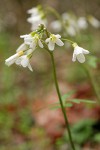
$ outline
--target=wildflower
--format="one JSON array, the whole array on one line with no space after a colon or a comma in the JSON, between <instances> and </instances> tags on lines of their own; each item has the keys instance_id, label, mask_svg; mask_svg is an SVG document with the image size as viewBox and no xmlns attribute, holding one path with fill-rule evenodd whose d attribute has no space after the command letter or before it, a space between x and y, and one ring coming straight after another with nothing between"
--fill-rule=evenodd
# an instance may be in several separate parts
<instances>
[{"instance_id":1,"label":"wildflower","mask_svg":"<svg viewBox=\"0 0 100 150\"><path fill-rule=\"evenodd\" d=\"M51 34L50 37L45 40L46 43L48 43L48 46L49 50L53 51L55 46L55 42L58 46L63 46L64 44L60 39L61 37L58 33L57 35Z\"/></svg>"},{"instance_id":2,"label":"wildflower","mask_svg":"<svg viewBox=\"0 0 100 150\"><path fill-rule=\"evenodd\" d=\"M19 57L23 55L23 51L21 51L13 55L7 59L5 60L5 64L9 66L11 66L14 62L15 64L15 62Z\"/></svg>"},{"instance_id":3,"label":"wildflower","mask_svg":"<svg viewBox=\"0 0 100 150\"><path fill-rule=\"evenodd\" d=\"M100 21L94 17L90 15L89 17L88 15L88 20L91 25L96 28L99 28L100 26Z\"/></svg>"},{"instance_id":4,"label":"wildflower","mask_svg":"<svg viewBox=\"0 0 100 150\"><path fill-rule=\"evenodd\" d=\"M32 48L30 49L35 50L38 45L39 47L43 48L43 45L38 34L35 34L33 37L30 33L29 35L23 35L19 37L24 38L24 43L30 47L28 48Z\"/></svg>"},{"instance_id":5,"label":"wildflower","mask_svg":"<svg viewBox=\"0 0 100 150\"><path fill-rule=\"evenodd\" d=\"M61 23L59 20L57 20L53 21L50 25L51 29L52 29L56 32L60 32L62 28Z\"/></svg>"},{"instance_id":6,"label":"wildflower","mask_svg":"<svg viewBox=\"0 0 100 150\"><path fill-rule=\"evenodd\" d=\"M85 17L80 17L77 21L78 27L81 29L86 29L88 26L87 22Z\"/></svg>"},{"instance_id":7,"label":"wildflower","mask_svg":"<svg viewBox=\"0 0 100 150\"><path fill-rule=\"evenodd\" d=\"M31 22L32 27L31 25L31 29L32 31L37 29L38 25L40 24L44 24L46 26L47 25L47 21L45 17L45 14L41 6L37 6L39 7L35 7L27 11L30 15L31 13L31 15L27 20L30 24Z\"/></svg>"},{"instance_id":8,"label":"wildflower","mask_svg":"<svg viewBox=\"0 0 100 150\"><path fill-rule=\"evenodd\" d=\"M65 21L71 20L69 19L71 18L69 13L66 12L62 14L62 19Z\"/></svg>"},{"instance_id":9,"label":"wildflower","mask_svg":"<svg viewBox=\"0 0 100 150\"><path fill-rule=\"evenodd\" d=\"M30 9L26 12L29 14L33 14L31 15L35 16L39 14L38 8L36 7L34 7Z\"/></svg>"},{"instance_id":10,"label":"wildflower","mask_svg":"<svg viewBox=\"0 0 100 150\"><path fill-rule=\"evenodd\" d=\"M29 59L27 55L24 55L20 57L15 61L16 64L25 68L26 67L28 67L32 72L33 70L30 64Z\"/></svg>"},{"instance_id":11,"label":"wildflower","mask_svg":"<svg viewBox=\"0 0 100 150\"><path fill-rule=\"evenodd\" d=\"M69 25L66 29L67 33L71 36L75 36L76 35L76 31L74 27L71 25Z\"/></svg>"},{"instance_id":12,"label":"wildflower","mask_svg":"<svg viewBox=\"0 0 100 150\"><path fill-rule=\"evenodd\" d=\"M72 61L75 62L77 58L77 60L81 63L84 63L85 62L85 58L84 54L89 54L89 51L84 49L81 47L79 47L75 42L73 45L74 49Z\"/></svg>"}]
</instances>

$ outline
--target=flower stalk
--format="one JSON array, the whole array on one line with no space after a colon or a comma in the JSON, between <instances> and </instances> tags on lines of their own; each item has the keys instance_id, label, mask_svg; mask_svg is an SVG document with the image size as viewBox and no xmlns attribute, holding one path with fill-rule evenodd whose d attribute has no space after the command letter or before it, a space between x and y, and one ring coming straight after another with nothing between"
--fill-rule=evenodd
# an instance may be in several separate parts
<instances>
[{"instance_id":1,"label":"flower stalk","mask_svg":"<svg viewBox=\"0 0 100 150\"><path fill-rule=\"evenodd\" d=\"M84 68L86 72L92 87L95 94L97 98L98 103L100 104L100 96L97 83L95 81L94 77L90 71L90 69L86 66L84 64L83 68Z\"/></svg>"},{"instance_id":2,"label":"flower stalk","mask_svg":"<svg viewBox=\"0 0 100 150\"><path fill-rule=\"evenodd\" d=\"M56 88L57 93L61 107L62 111L65 121L66 127L68 132L71 148L72 146L72 150L75 150L75 147L73 142L71 133L69 124L68 120L65 109L63 105L63 104L60 92L57 79L56 70L55 63L54 59L53 52L50 52L52 62L53 70L54 80Z\"/></svg>"}]
</instances>

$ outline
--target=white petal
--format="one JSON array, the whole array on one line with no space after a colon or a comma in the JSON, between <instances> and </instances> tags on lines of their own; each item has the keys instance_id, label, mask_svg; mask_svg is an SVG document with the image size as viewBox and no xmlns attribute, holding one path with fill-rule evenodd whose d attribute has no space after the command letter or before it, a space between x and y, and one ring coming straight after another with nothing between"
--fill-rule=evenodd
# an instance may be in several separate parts
<instances>
[{"instance_id":1,"label":"white petal","mask_svg":"<svg viewBox=\"0 0 100 150\"><path fill-rule=\"evenodd\" d=\"M24 43L20 45L16 51L16 52L23 51L27 49L27 47L25 43Z\"/></svg>"},{"instance_id":2,"label":"white petal","mask_svg":"<svg viewBox=\"0 0 100 150\"><path fill-rule=\"evenodd\" d=\"M57 45L62 46L65 44L59 39L57 39L56 42Z\"/></svg>"},{"instance_id":3,"label":"white petal","mask_svg":"<svg viewBox=\"0 0 100 150\"><path fill-rule=\"evenodd\" d=\"M80 63L84 63L85 62L85 58L83 54L82 53L77 55L77 59Z\"/></svg>"},{"instance_id":4,"label":"white petal","mask_svg":"<svg viewBox=\"0 0 100 150\"><path fill-rule=\"evenodd\" d=\"M77 45L76 47L75 45L74 52L76 55L84 53L83 52L83 48L82 48Z\"/></svg>"},{"instance_id":5,"label":"white petal","mask_svg":"<svg viewBox=\"0 0 100 150\"><path fill-rule=\"evenodd\" d=\"M28 67L30 71L34 71L33 70L31 66L29 62Z\"/></svg>"},{"instance_id":6,"label":"white petal","mask_svg":"<svg viewBox=\"0 0 100 150\"><path fill-rule=\"evenodd\" d=\"M16 60L18 58L18 54L14 54L14 55L5 60L5 64L9 66L13 64Z\"/></svg>"},{"instance_id":7,"label":"white petal","mask_svg":"<svg viewBox=\"0 0 100 150\"><path fill-rule=\"evenodd\" d=\"M47 44L50 40L50 38L47 38L45 41Z\"/></svg>"},{"instance_id":8,"label":"white petal","mask_svg":"<svg viewBox=\"0 0 100 150\"><path fill-rule=\"evenodd\" d=\"M21 65L21 60L22 60L20 56L15 62L16 65Z\"/></svg>"},{"instance_id":9,"label":"white petal","mask_svg":"<svg viewBox=\"0 0 100 150\"><path fill-rule=\"evenodd\" d=\"M84 49L83 50L83 54L89 54L89 51Z\"/></svg>"},{"instance_id":10,"label":"white petal","mask_svg":"<svg viewBox=\"0 0 100 150\"><path fill-rule=\"evenodd\" d=\"M58 34L54 36L58 37L56 38L61 38L61 35Z\"/></svg>"},{"instance_id":11,"label":"white petal","mask_svg":"<svg viewBox=\"0 0 100 150\"><path fill-rule=\"evenodd\" d=\"M5 64L8 66L11 66L15 61L15 59L9 61L7 60L5 60Z\"/></svg>"},{"instance_id":12,"label":"white petal","mask_svg":"<svg viewBox=\"0 0 100 150\"><path fill-rule=\"evenodd\" d=\"M30 48L34 50L35 50L36 46L36 42L34 40L31 44L30 42Z\"/></svg>"},{"instance_id":13,"label":"white petal","mask_svg":"<svg viewBox=\"0 0 100 150\"><path fill-rule=\"evenodd\" d=\"M28 14L37 15L38 13L38 9L36 8L31 8L33 9L29 9L27 12Z\"/></svg>"},{"instance_id":14,"label":"white petal","mask_svg":"<svg viewBox=\"0 0 100 150\"><path fill-rule=\"evenodd\" d=\"M75 62L76 60L76 55L77 54L73 53L72 61Z\"/></svg>"},{"instance_id":15,"label":"white petal","mask_svg":"<svg viewBox=\"0 0 100 150\"><path fill-rule=\"evenodd\" d=\"M51 51L54 50L55 43L50 40L48 44L49 51L50 49Z\"/></svg>"},{"instance_id":16,"label":"white petal","mask_svg":"<svg viewBox=\"0 0 100 150\"><path fill-rule=\"evenodd\" d=\"M21 35L20 38L25 38L29 36L28 34L24 35Z\"/></svg>"},{"instance_id":17,"label":"white petal","mask_svg":"<svg viewBox=\"0 0 100 150\"><path fill-rule=\"evenodd\" d=\"M27 67L29 63L29 58L28 60L27 56L24 56L21 62L21 64L23 67Z\"/></svg>"},{"instance_id":18,"label":"white petal","mask_svg":"<svg viewBox=\"0 0 100 150\"><path fill-rule=\"evenodd\" d=\"M43 48L43 44L42 43L39 39L38 42L38 43L41 48Z\"/></svg>"},{"instance_id":19,"label":"white petal","mask_svg":"<svg viewBox=\"0 0 100 150\"><path fill-rule=\"evenodd\" d=\"M71 36L75 36L76 35L76 31L74 27L73 26L69 26L68 28L67 26L67 33Z\"/></svg>"}]
</instances>

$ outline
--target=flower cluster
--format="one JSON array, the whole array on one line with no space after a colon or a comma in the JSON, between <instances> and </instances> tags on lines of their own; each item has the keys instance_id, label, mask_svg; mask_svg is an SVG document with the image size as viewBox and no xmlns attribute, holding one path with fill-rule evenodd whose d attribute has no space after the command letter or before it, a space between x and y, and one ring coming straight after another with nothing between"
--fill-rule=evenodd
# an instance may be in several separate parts
<instances>
[{"instance_id":1,"label":"flower cluster","mask_svg":"<svg viewBox=\"0 0 100 150\"><path fill-rule=\"evenodd\" d=\"M57 32L61 32L63 28L63 25L65 30L64 32L66 35L71 36L73 36L71 37L78 35L76 34L80 32L80 30L84 30L87 29L88 25L89 22L93 27L98 28L100 27L100 21L95 18L96 17L91 16L83 17L84 16L77 18L74 14L70 13L63 13L61 16L61 20L55 20L52 22L51 22L50 26L53 31Z\"/></svg>"},{"instance_id":2,"label":"flower cluster","mask_svg":"<svg viewBox=\"0 0 100 150\"><path fill-rule=\"evenodd\" d=\"M55 47L55 43L56 44L59 46L63 46L64 44L61 40L60 38L62 37L58 34L56 35L49 33L50 35L51 36L45 39L45 41L42 37L44 31L44 35L45 33L45 27L42 25L40 25L37 30L29 34L23 35L22 35L19 37L24 39L24 42L20 45L16 51L16 54L15 54L7 59L5 61L6 65L10 66L11 65L15 63L16 64L20 66L27 67L32 71L32 68L30 64L30 59L32 56L34 51L37 47L44 48L44 47L43 43L44 44L48 46L48 50L53 51Z\"/></svg>"},{"instance_id":3,"label":"flower cluster","mask_svg":"<svg viewBox=\"0 0 100 150\"><path fill-rule=\"evenodd\" d=\"M32 56L34 51L37 47L44 48L44 50L46 45L46 50L48 46L48 52L49 50L52 54L52 52L55 48L55 44L57 44L59 46L63 46L64 44L61 39L61 35L57 34L52 34L49 32L47 30L44 26L45 25L40 25L38 28L38 29L33 32L29 34L23 35L22 35L19 37L24 39L24 42L20 45L16 51L16 54L15 54L7 59L5 61L6 65L10 66L11 65L15 63L16 64L20 66L27 67L32 71L33 71L33 70L30 64L30 59ZM72 61L76 61L76 58L80 63L84 63L85 62L85 58L84 54L89 54L89 51L84 49L80 47L75 43L73 43L72 46L74 47L74 51ZM45 39L43 38L46 37Z\"/></svg>"},{"instance_id":4,"label":"flower cluster","mask_svg":"<svg viewBox=\"0 0 100 150\"><path fill-rule=\"evenodd\" d=\"M41 48L43 48L43 45L40 38L39 34L35 34L33 37L32 34L26 34L28 35L23 35L19 37L24 38L24 43L20 45L18 49L16 50L16 54L15 54L9 58L5 60L6 65L10 66L11 65L14 63L20 66L27 67L32 71L32 68L29 62L29 61L32 56L34 50L39 46Z\"/></svg>"},{"instance_id":5,"label":"flower cluster","mask_svg":"<svg viewBox=\"0 0 100 150\"><path fill-rule=\"evenodd\" d=\"M39 5L39 6L33 8L28 10L27 13L31 15L27 20L30 24L31 22L31 29L32 31L37 29L38 25L40 24L44 24L46 27L47 23L47 22L44 11L43 12L42 6Z\"/></svg>"}]
</instances>

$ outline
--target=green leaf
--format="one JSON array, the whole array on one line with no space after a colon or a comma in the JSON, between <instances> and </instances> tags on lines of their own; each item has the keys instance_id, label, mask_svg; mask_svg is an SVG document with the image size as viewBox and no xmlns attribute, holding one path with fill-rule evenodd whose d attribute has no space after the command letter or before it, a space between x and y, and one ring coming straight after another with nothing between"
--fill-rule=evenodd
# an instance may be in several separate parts
<instances>
[{"instance_id":1,"label":"green leaf","mask_svg":"<svg viewBox=\"0 0 100 150\"><path fill-rule=\"evenodd\" d=\"M75 90L73 90L71 91L66 94L65 94L61 97L63 101L64 101L75 93Z\"/></svg>"},{"instance_id":2,"label":"green leaf","mask_svg":"<svg viewBox=\"0 0 100 150\"><path fill-rule=\"evenodd\" d=\"M61 108L61 106L59 105L53 105L55 106L50 106L50 109L55 110L59 108Z\"/></svg>"},{"instance_id":3,"label":"green leaf","mask_svg":"<svg viewBox=\"0 0 100 150\"><path fill-rule=\"evenodd\" d=\"M55 109L61 108L60 104L58 103L54 103L51 107L50 105L50 109L57 110ZM62 105L66 108L67 107L72 107L74 105L71 103L66 103Z\"/></svg>"},{"instance_id":4,"label":"green leaf","mask_svg":"<svg viewBox=\"0 0 100 150\"><path fill-rule=\"evenodd\" d=\"M65 102L64 107L72 107L74 105L71 103L66 103Z\"/></svg>"},{"instance_id":5,"label":"green leaf","mask_svg":"<svg viewBox=\"0 0 100 150\"><path fill-rule=\"evenodd\" d=\"M78 103L80 103L79 99L73 99L69 101L71 101L72 102L80 104Z\"/></svg>"},{"instance_id":6,"label":"green leaf","mask_svg":"<svg viewBox=\"0 0 100 150\"><path fill-rule=\"evenodd\" d=\"M69 101L73 102L78 103L78 104L82 102L87 103L96 103L96 102L91 100L85 99L73 99Z\"/></svg>"}]
</instances>

